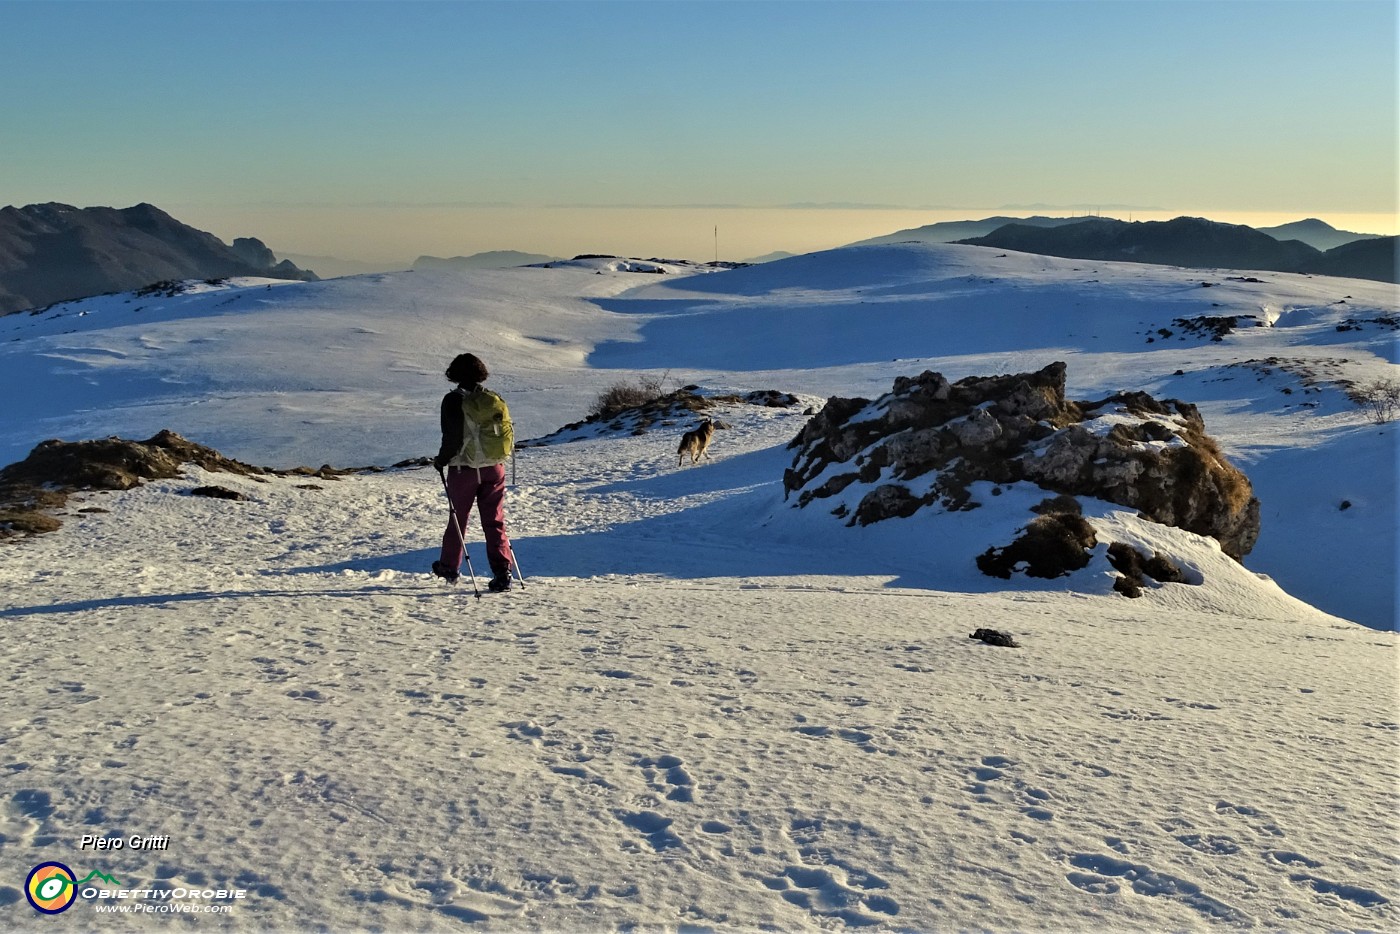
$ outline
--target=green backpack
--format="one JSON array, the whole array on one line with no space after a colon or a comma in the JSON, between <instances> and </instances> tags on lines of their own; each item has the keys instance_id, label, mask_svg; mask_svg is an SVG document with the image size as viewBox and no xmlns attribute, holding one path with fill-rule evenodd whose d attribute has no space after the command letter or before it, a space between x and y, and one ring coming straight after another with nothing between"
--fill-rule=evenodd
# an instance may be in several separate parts
<instances>
[{"instance_id":1,"label":"green backpack","mask_svg":"<svg viewBox=\"0 0 1400 934\"><path fill-rule=\"evenodd\" d=\"M503 463L510 458L514 446L513 429L506 403L495 393L482 387L474 391L460 390L464 421L463 445L459 457L472 467L482 467Z\"/></svg>"}]
</instances>

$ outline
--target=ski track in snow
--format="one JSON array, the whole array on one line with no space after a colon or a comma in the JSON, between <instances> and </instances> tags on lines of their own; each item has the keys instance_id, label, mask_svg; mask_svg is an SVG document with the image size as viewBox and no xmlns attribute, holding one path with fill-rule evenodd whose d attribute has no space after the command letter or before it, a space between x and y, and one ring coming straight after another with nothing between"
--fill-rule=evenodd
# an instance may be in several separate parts
<instances>
[{"instance_id":1,"label":"ski track in snow","mask_svg":"<svg viewBox=\"0 0 1400 934\"><path fill-rule=\"evenodd\" d=\"M245 888L229 915L149 915L116 926L245 930L1139 930L1392 930L1400 927L1395 789L1400 786L1395 636L1323 614L1189 534L1155 526L1109 504L1085 502L1100 537L1166 550L1199 572L1203 584L1154 586L1138 601L1114 596L1102 542L1089 568L1059 582L995 581L977 574L971 558L1024 523L1038 492L1011 488L978 510L851 530L819 510L794 511L781 500L785 447L837 370L772 370L721 386L813 392L797 408L724 407L710 464L675 468L681 420L635 435L522 448L506 507L527 587L475 600L466 576L454 589L427 575L446 517L433 471L408 469L329 480L190 474L125 492L75 497L59 531L5 548L0 568L4 703L0 709L0 922L9 930L106 929L87 900L51 920L32 912L21 890L28 869L49 858L138 887ZM1318 412L1268 410L1237 387L1284 377L1214 367L1151 388L1206 392L1207 423L1270 484L1307 506L1310 436L1277 432L1278 419L1329 435L1358 431L1333 394L1316 394ZM616 372L565 373L611 331L591 319L559 344L531 338L536 370L508 377L586 400ZM627 322L643 333L727 280L719 276L628 292L626 301L673 302ZM930 361L846 367L846 384L872 396ZM1014 371L1049 361L1029 344L959 359L958 366ZM81 835L169 834L162 852L79 850ZM559 303L504 275L486 277L502 302ZM978 627L1014 632L1022 649L994 648L967 637ZM1124 348L1096 357L1106 384L1134 364ZM793 280L823 302L821 268L802 258ZM243 503L188 497L205 482L240 489ZM612 302L624 286L592 274L570 279ZM754 269L756 305L784 271ZM1013 257L982 275L1033 279ZM550 413L523 391L525 417L557 427ZM1355 484L1384 451L1328 480ZM395 278L328 285L351 297ZM898 300L909 292L878 268L869 276ZM479 571L485 562L474 518L468 546ZM1184 271L1147 271L1143 292ZM1067 261L1052 261L1055 276L1085 278ZM830 284L852 290L851 270L835 269ZM521 333L553 333L528 314ZM1334 508L1312 526L1333 535ZM415 293L425 307L444 279ZM1270 460L1293 442L1299 460Z\"/></svg>"}]
</instances>

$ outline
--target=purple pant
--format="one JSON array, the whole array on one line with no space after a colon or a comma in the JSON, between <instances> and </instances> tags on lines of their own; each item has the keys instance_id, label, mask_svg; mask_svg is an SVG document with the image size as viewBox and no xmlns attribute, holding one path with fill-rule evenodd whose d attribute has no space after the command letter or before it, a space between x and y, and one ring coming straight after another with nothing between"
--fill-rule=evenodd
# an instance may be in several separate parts
<instances>
[{"instance_id":1,"label":"purple pant","mask_svg":"<svg viewBox=\"0 0 1400 934\"><path fill-rule=\"evenodd\" d=\"M474 502L478 506L487 554L487 559L493 575L506 574L510 568L512 555L506 531L504 511L505 485L505 469L504 464L481 468L461 467L448 467L446 474L447 489L456 517L456 523L450 517L442 541L441 561L449 567L457 567L462 563L463 545L461 533L465 533Z\"/></svg>"}]
</instances>

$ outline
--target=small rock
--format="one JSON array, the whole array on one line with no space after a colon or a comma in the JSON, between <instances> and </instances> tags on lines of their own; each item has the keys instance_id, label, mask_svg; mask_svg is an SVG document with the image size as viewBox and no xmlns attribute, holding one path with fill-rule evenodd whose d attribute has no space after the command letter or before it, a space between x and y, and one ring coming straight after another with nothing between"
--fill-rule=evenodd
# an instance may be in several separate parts
<instances>
[{"instance_id":1,"label":"small rock","mask_svg":"<svg viewBox=\"0 0 1400 934\"><path fill-rule=\"evenodd\" d=\"M1019 643L1015 641L1012 634L991 629L979 628L973 633L968 638L976 639L990 645L1005 647L1020 647Z\"/></svg>"},{"instance_id":2,"label":"small rock","mask_svg":"<svg viewBox=\"0 0 1400 934\"><path fill-rule=\"evenodd\" d=\"M189 495L238 501L246 501L247 497L242 493L223 487L211 485L198 487L191 490Z\"/></svg>"}]
</instances>

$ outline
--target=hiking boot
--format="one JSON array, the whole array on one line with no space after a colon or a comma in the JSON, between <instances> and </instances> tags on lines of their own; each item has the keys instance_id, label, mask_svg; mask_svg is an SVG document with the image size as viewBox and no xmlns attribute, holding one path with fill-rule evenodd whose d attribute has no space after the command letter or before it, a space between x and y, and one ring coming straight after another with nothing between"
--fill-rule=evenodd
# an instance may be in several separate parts
<instances>
[{"instance_id":1,"label":"hiking boot","mask_svg":"<svg viewBox=\"0 0 1400 934\"><path fill-rule=\"evenodd\" d=\"M451 567L440 561L434 561L431 570L434 575L444 579L447 583L456 583L459 578L459 573L457 569Z\"/></svg>"},{"instance_id":2,"label":"hiking boot","mask_svg":"<svg viewBox=\"0 0 1400 934\"><path fill-rule=\"evenodd\" d=\"M499 573L488 582L488 591L495 593L500 593L509 591L512 587L512 578L508 569Z\"/></svg>"}]
</instances>

